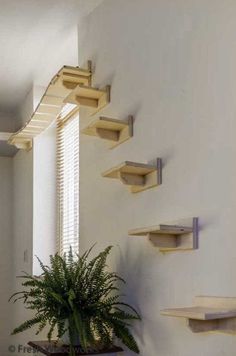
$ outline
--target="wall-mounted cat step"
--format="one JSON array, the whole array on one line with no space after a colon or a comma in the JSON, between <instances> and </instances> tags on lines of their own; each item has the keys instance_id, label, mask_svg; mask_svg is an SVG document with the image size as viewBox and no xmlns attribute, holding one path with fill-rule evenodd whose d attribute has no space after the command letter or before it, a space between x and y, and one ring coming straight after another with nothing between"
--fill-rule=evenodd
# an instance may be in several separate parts
<instances>
[{"instance_id":1,"label":"wall-mounted cat step","mask_svg":"<svg viewBox=\"0 0 236 356\"><path fill-rule=\"evenodd\" d=\"M108 170L102 174L103 177L119 179L122 183L129 186L132 193L135 193L143 191L159 185L162 183L162 163L161 158L157 158L154 164L146 164L127 161L113 168Z\"/></svg>"},{"instance_id":2,"label":"wall-mounted cat step","mask_svg":"<svg viewBox=\"0 0 236 356\"><path fill-rule=\"evenodd\" d=\"M194 218L182 220L171 224L160 224L160 225L143 228L133 229L129 231L129 235L134 236L147 236L152 244L156 247L158 247L161 252L176 251L193 250L198 248L198 233L199 229L198 224L198 218L194 216Z\"/></svg>"},{"instance_id":3,"label":"wall-mounted cat step","mask_svg":"<svg viewBox=\"0 0 236 356\"><path fill-rule=\"evenodd\" d=\"M161 311L161 314L166 316L179 317L188 319L188 325L194 333L214 331L215 332L219 332L232 334L236 333L236 297L217 297L201 296L195 298L193 307L189 307L169 309L165 309Z\"/></svg>"},{"instance_id":4,"label":"wall-mounted cat step","mask_svg":"<svg viewBox=\"0 0 236 356\"><path fill-rule=\"evenodd\" d=\"M60 81L64 87L70 90L75 89L77 85L82 85L91 86L92 82L92 62L88 60L87 65L87 69L85 69L78 67L64 66L59 74L57 78L55 78L55 82Z\"/></svg>"},{"instance_id":5,"label":"wall-mounted cat step","mask_svg":"<svg viewBox=\"0 0 236 356\"><path fill-rule=\"evenodd\" d=\"M104 88L103 89L99 89L87 86L82 85L78 85L67 97L64 101L65 103L69 103L74 104L79 106L83 106L92 108L91 116L98 112L107 105L110 101L110 86L108 85Z\"/></svg>"},{"instance_id":6,"label":"wall-mounted cat step","mask_svg":"<svg viewBox=\"0 0 236 356\"><path fill-rule=\"evenodd\" d=\"M111 142L110 148L114 148L122 143L126 141L133 136L133 116L129 116L127 120L122 120L114 119L106 117L100 117L93 121L85 128L81 132L87 135L99 137L100 138Z\"/></svg>"}]
</instances>

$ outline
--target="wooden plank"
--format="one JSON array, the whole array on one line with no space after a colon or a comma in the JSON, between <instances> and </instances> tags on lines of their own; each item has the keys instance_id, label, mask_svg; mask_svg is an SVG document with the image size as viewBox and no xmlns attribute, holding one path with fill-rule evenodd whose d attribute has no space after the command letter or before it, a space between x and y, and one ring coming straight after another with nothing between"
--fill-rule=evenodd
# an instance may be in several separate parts
<instances>
[{"instance_id":1,"label":"wooden plank","mask_svg":"<svg viewBox=\"0 0 236 356\"><path fill-rule=\"evenodd\" d=\"M209 320L203 320L189 319L188 321L188 325L192 332L195 333L210 332L215 331L219 331L219 327L220 323L219 324L219 319Z\"/></svg>"},{"instance_id":2,"label":"wooden plank","mask_svg":"<svg viewBox=\"0 0 236 356\"><path fill-rule=\"evenodd\" d=\"M85 106L94 108L98 108L98 99L94 98L90 98L89 96L89 98L76 95L76 98L75 99L78 104L82 106Z\"/></svg>"},{"instance_id":3,"label":"wooden plank","mask_svg":"<svg viewBox=\"0 0 236 356\"><path fill-rule=\"evenodd\" d=\"M76 89L67 97L67 101L68 100L71 98L73 104L75 100L76 102L76 97L82 97L87 98L94 99L98 100L99 99L104 95L105 91L97 88L84 86L78 85Z\"/></svg>"},{"instance_id":4,"label":"wooden plank","mask_svg":"<svg viewBox=\"0 0 236 356\"><path fill-rule=\"evenodd\" d=\"M131 236L145 236L152 237L150 240L154 246L159 247L160 251L163 252L180 251L193 250L198 248L198 217L183 219L176 222L176 221L171 224L163 224L141 228L132 229L127 232ZM160 245L159 242L166 238L171 236L174 237L175 245L164 246L164 244Z\"/></svg>"},{"instance_id":5,"label":"wooden plank","mask_svg":"<svg viewBox=\"0 0 236 356\"><path fill-rule=\"evenodd\" d=\"M40 113L39 113L36 111L33 115L31 121L37 120L42 121L51 121L55 120L55 116L56 117L54 114Z\"/></svg>"},{"instance_id":6,"label":"wooden plank","mask_svg":"<svg viewBox=\"0 0 236 356\"><path fill-rule=\"evenodd\" d=\"M42 130L42 131L48 127L49 126L49 122L47 121L31 120L29 124L24 128L22 130L23 132L25 128L41 128Z\"/></svg>"},{"instance_id":7,"label":"wooden plank","mask_svg":"<svg viewBox=\"0 0 236 356\"><path fill-rule=\"evenodd\" d=\"M90 86L91 84L92 69L92 65L91 61L88 61L88 69L83 69L79 67L63 66L59 72L54 77L51 82L51 85L62 86L63 86L68 89L74 89L78 84Z\"/></svg>"},{"instance_id":8,"label":"wooden plank","mask_svg":"<svg viewBox=\"0 0 236 356\"><path fill-rule=\"evenodd\" d=\"M94 120L86 127L81 131L82 133L91 136L95 136L106 140L113 141L109 148L114 148L127 140L133 136L133 116L129 115L128 120L122 120L105 117L100 117Z\"/></svg>"},{"instance_id":9,"label":"wooden plank","mask_svg":"<svg viewBox=\"0 0 236 356\"><path fill-rule=\"evenodd\" d=\"M145 177L142 175L131 174L127 173L120 172L118 173L119 177L119 178L123 184L131 186L144 186L145 184Z\"/></svg>"},{"instance_id":10,"label":"wooden plank","mask_svg":"<svg viewBox=\"0 0 236 356\"><path fill-rule=\"evenodd\" d=\"M175 249L177 246L177 241L176 237L170 234L165 234L165 236L153 233L149 233L148 236L148 238L150 241L155 247L167 249Z\"/></svg>"},{"instance_id":11,"label":"wooden plank","mask_svg":"<svg viewBox=\"0 0 236 356\"><path fill-rule=\"evenodd\" d=\"M64 75L68 74L78 76L83 76L90 77L92 75L91 66L91 61L88 61L87 66L88 64L88 69L85 69L80 67L66 66L68 65L63 66L61 70L59 71L59 75Z\"/></svg>"},{"instance_id":12,"label":"wooden plank","mask_svg":"<svg viewBox=\"0 0 236 356\"><path fill-rule=\"evenodd\" d=\"M225 318L209 320L203 320L189 319L188 321L188 325L192 332L194 333L211 332L215 332L234 335L236 334L236 319L235 317L231 318Z\"/></svg>"},{"instance_id":13,"label":"wooden plank","mask_svg":"<svg viewBox=\"0 0 236 356\"><path fill-rule=\"evenodd\" d=\"M11 143L12 144L14 144L18 149L22 149L28 151L30 151L32 148L32 140L31 140L27 138L22 138L18 137L14 139L13 139Z\"/></svg>"},{"instance_id":14,"label":"wooden plank","mask_svg":"<svg viewBox=\"0 0 236 356\"><path fill-rule=\"evenodd\" d=\"M102 116L96 121L96 127L104 128L114 130L120 131L126 127L129 126L128 120L123 120L110 118Z\"/></svg>"},{"instance_id":15,"label":"wooden plank","mask_svg":"<svg viewBox=\"0 0 236 356\"><path fill-rule=\"evenodd\" d=\"M123 129L128 126L128 123L125 121L119 120L103 117L99 117L91 122L88 126L81 131L83 133L87 135L96 136L97 136L97 129L104 129L117 132L118 131L119 132Z\"/></svg>"},{"instance_id":16,"label":"wooden plank","mask_svg":"<svg viewBox=\"0 0 236 356\"><path fill-rule=\"evenodd\" d=\"M159 225L142 228L140 228L129 230L129 235L140 236L144 236L148 234L148 233L165 234L170 234L177 235L188 234L192 232L193 230L193 228L192 227L184 226L168 225L163 224Z\"/></svg>"},{"instance_id":17,"label":"wooden plank","mask_svg":"<svg viewBox=\"0 0 236 356\"><path fill-rule=\"evenodd\" d=\"M64 87L65 86L60 86L52 85L47 89L47 95L52 96L61 97L63 101L69 94L70 94L71 90Z\"/></svg>"},{"instance_id":18,"label":"wooden plank","mask_svg":"<svg viewBox=\"0 0 236 356\"><path fill-rule=\"evenodd\" d=\"M143 187L133 186L130 189L132 193L136 193L141 192L145 190L153 188L162 184L162 162L161 158L157 158L156 161L156 170L145 175L145 184Z\"/></svg>"},{"instance_id":19,"label":"wooden plank","mask_svg":"<svg viewBox=\"0 0 236 356\"><path fill-rule=\"evenodd\" d=\"M91 82L90 77L91 77L91 73L88 72L89 75L80 74L80 75L72 73L67 72L69 71L64 71L62 75L61 76L61 82L64 87L68 89L74 89L79 85L89 86Z\"/></svg>"},{"instance_id":20,"label":"wooden plank","mask_svg":"<svg viewBox=\"0 0 236 356\"><path fill-rule=\"evenodd\" d=\"M21 132L17 135L17 138L32 138L36 136L38 134L34 132L35 133L31 132L32 133L23 131Z\"/></svg>"},{"instance_id":21,"label":"wooden plank","mask_svg":"<svg viewBox=\"0 0 236 356\"><path fill-rule=\"evenodd\" d=\"M46 95L45 94L40 103L41 105L50 106L60 107L59 108L62 106L62 102L61 97L52 96Z\"/></svg>"},{"instance_id":22,"label":"wooden plank","mask_svg":"<svg viewBox=\"0 0 236 356\"><path fill-rule=\"evenodd\" d=\"M204 320L208 320L226 318L236 317L236 309L216 308L197 306L193 307L177 308L169 309L165 309L161 311L161 314L164 315L176 317L180 317L190 319Z\"/></svg>"},{"instance_id":23,"label":"wooden plank","mask_svg":"<svg viewBox=\"0 0 236 356\"><path fill-rule=\"evenodd\" d=\"M195 250L196 248L194 242L193 234L188 234L190 235L185 234L183 235L176 235L176 240L177 244L175 248L171 249L172 248L159 248L160 252L165 252L163 253L171 252L175 252L180 251L178 252L184 251L188 251ZM162 236L164 236L163 234Z\"/></svg>"},{"instance_id":24,"label":"wooden plank","mask_svg":"<svg viewBox=\"0 0 236 356\"><path fill-rule=\"evenodd\" d=\"M165 309L161 311L161 314L164 315L176 317L180 317L189 319L188 324L191 330L196 333L201 332L215 331L223 333L232 334L236 334L236 297L231 297L199 296L194 299L195 304L200 303L192 307Z\"/></svg>"},{"instance_id":25,"label":"wooden plank","mask_svg":"<svg viewBox=\"0 0 236 356\"><path fill-rule=\"evenodd\" d=\"M157 171L150 173L145 175L145 185L143 187L133 186L130 187L131 192L134 193L142 192L144 190L150 189L156 187L158 184L158 176Z\"/></svg>"},{"instance_id":26,"label":"wooden plank","mask_svg":"<svg viewBox=\"0 0 236 356\"><path fill-rule=\"evenodd\" d=\"M104 177L115 178L119 178L119 172L133 174L139 175L143 176L149 174L147 173L155 172L156 168L154 165L139 163L129 161L125 161L119 165L112 168L106 171L101 175Z\"/></svg>"},{"instance_id":27,"label":"wooden plank","mask_svg":"<svg viewBox=\"0 0 236 356\"><path fill-rule=\"evenodd\" d=\"M96 135L103 139L111 141L115 141L115 142L119 141L119 131L112 130L101 128L96 128Z\"/></svg>"},{"instance_id":28,"label":"wooden plank","mask_svg":"<svg viewBox=\"0 0 236 356\"><path fill-rule=\"evenodd\" d=\"M30 125L26 126L22 131L27 133L27 132L31 133L35 133L37 134L41 133L42 129L41 127L34 127Z\"/></svg>"},{"instance_id":29,"label":"wooden plank","mask_svg":"<svg viewBox=\"0 0 236 356\"><path fill-rule=\"evenodd\" d=\"M61 106L57 107L59 106L54 106L42 105L40 104L37 108L37 109L36 113L43 114L49 114L54 115L54 117L58 115L59 114L61 110Z\"/></svg>"},{"instance_id":30,"label":"wooden plank","mask_svg":"<svg viewBox=\"0 0 236 356\"><path fill-rule=\"evenodd\" d=\"M62 83L62 84L66 89L70 89L71 90L75 89L76 87L79 83L81 84L81 81L77 82L73 81L73 82L67 80L63 80ZM85 82L87 81L83 82L82 83L83 84L87 83ZM85 79L86 81L86 78Z\"/></svg>"},{"instance_id":31,"label":"wooden plank","mask_svg":"<svg viewBox=\"0 0 236 356\"><path fill-rule=\"evenodd\" d=\"M161 160L159 157L157 160L157 165L149 164L138 163L129 161L126 161L121 164L106 171L101 175L104 177L119 179L125 184L126 180L127 181L131 182L132 176L130 175L141 176L144 181L144 184L140 184L130 185L130 189L132 193L137 193L156 186L161 184L161 173L158 169L158 167L161 167ZM122 180L122 175L125 178L126 175L127 179Z\"/></svg>"},{"instance_id":32,"label":"wooden plank","mask_svg":"<svg viewBox=\"0 0 236 356\"><path fill-rule=\"evenodd\" d=\"M64 103L69 103L73 104L86 106L92 108L91 116L92 115L93 115L99 111L104 107L110 102L110 86L107 86L103 89L99 89L91 87L83 86L79 85L64 99Z\"/></svg>"}]
</instances>

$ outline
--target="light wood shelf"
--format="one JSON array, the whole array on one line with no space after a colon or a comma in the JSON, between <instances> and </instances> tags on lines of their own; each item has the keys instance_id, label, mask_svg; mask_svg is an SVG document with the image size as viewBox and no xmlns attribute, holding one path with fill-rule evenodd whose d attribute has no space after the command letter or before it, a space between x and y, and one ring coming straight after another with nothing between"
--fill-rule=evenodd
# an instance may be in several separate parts
<instances>
[{"instance_id":1,"label":"light wood shelf","mask_svg":"<svg viewBox=\"0 0 236 356\"><path fill-rule=\"evenodd\" d=\"M98 112L107 105L109 104L110 100L110 85L108 85L104 88L103 89L99 89L83 85L79 85L65 98L64 102L67 103L74 104L79 106L83 106L87 107L92 108L91 115L93 115Z\"/></svg>"},{"instance_id":2,"label":"light wood shelf","mask_svg":"<svg viewBox=\"0 0 236 356\"><path fill-rule=\"evenodd\" d=\"M61 82L63 86L67 89L71 90L75 89L78 85L84 85L91 86L92 82L92 62L88 60L87 65L87 69L79 68L81 67L64 66L61 70L55 78L54 76L54 84L57 82Z\"/></svg>"},{"instance_id":3,"label":"light wood shelf","mask_svg":"<svg viewBox=\"0 0 236 356\"><path fill-rule=\"evenodd\" d=\"M188 325L194 333L214 331L226 333L235 334L236 332L236 298L224 297L220 297L198 296L200 297L195 297L194 306L190 307L167 309L162 310L161 314L165 316L179 317L188 319Z\"/></svg>"},{"instance_id":4,"label":"light wood shelf","mask_svg":"<svg viewBox=\"0 0 236 356\"><path fill-rule=\"evenodd\" d=\"M148 227L129 230L129 236L147 236L151 243L156 247L158 247L161 252L181 251L188 250L193 250L198 248L198 234L199 230L198 223L198 217L183 220L169 224L162 224L154 226Z\"/></svg>"},{"instance_id":5,"label":"light wood shelf","mask_svg":"<svg viewBox=\"0 0 236 356\"><path fill-rule=\"evenodd\" d=\"M162 163L161 158L157 158L155 164L146 164L126 161L115 167L106 171L101 175L104 177L118 179L124 184L130 186L131 193L135 193L143 191L159 185L162 183Z\"/></svg>"},{"instance_id":6,"label":"light wood shelf","mask_svg":"<svg viewBox=\"0 0 236 356\"><path fill-rule=\"evenodd\" d=\"M106 117L100 117L91 122L88 126L80 131L84 134L91 136L95 136L100 138L111 142L110 147L111 149L116 147L126 141L133 136L133 116L130 115L127 120L122 120L114 119Z\"/></svg>"},{"instance_id":7,"label":"light wood shelf","mask_svg":"<svg viewBox=\"0 0 236 356\"><path fill-rule=\"evenodd\" d=\"M92 74L91 65L92 67L91 61L88 61L88 69L82 69L78 67L64 66L61 69L52 79L34 112L28 122L17 132L11 135L8 142L20 149L30 150L32 146L32 141L34 137L38 135L50 126L50 125L62 112L65 107L64 99L79 85L91 85ZM71 113L75 112L78 109L76 105L71 105L70 108Z\"/></svg>"}]
</instances>

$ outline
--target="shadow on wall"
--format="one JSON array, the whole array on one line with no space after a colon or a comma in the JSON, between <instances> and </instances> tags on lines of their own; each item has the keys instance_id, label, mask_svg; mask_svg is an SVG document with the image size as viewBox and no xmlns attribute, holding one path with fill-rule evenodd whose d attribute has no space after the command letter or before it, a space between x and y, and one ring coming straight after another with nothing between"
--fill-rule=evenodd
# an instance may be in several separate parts
<instances>
[{"instance_id":1,"label":"shadow on wall","mask_svg":"<svg viewBox=\"0 0 236 356\"><path fill-rule=\"evenodd\" d=\"M161 318L159 310L154 302L153 298L156 298L153 292L154 287L153 282L153 268L149 250L148 256L145 254L144 249L135 250L135 255L131 244L128 243L125 249L117 248L116 249L117 256L119 254L117 265L117 273L126 280L126 284L121 283L120 290L124 297L123 301L133 305L140 314L142 319L141 322L137 322L133 324L133 334L139 346L141 356L143 350L150 348L155 351L148 356L153 356L163 352L161 340L167 338L165 319L161 324L159 318ZM168 350L173 350L173 356L176 350L173 339L172 341L168 339L167 342L168 346ZM158 288L161 288L161 281L156 280L155 283ZM128 350L126 355L135 355ZM156 250L153 256L156 264ZM143 305L146 305L145 309L143 309ZM184 323L183 319L181 322Z\"/></svg>"},{"instance_id":2,"label":"shadow on wall","mask_svg":"<svg viewBox=\"0 0 236 356\"><path fill-rule=\"evenodd\" d=\"M18 151L18 149L14 146L7 143L7 141L0 141L0 156L3 157L14 157L15 155Z\"/></svg>"}]
</instances>

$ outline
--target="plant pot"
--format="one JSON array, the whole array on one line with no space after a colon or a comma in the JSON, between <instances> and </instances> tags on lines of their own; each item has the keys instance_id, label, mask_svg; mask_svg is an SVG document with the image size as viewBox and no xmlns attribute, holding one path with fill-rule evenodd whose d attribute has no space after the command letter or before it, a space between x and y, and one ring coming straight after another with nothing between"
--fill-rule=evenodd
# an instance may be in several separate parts
<instances>
[{"instance_id":1,"label":"plant pot","mask_svg":"<svg viewBox=\"0 0 236 356\"><path fill-rule=\"evenodd\" d=\"M60 339L63 344L67 345L71 344L70 343L69 331L68 331L66 332L65 332L63 336L60 338L62 339ZM78 334L77 336L73 337L73 346L77 346L80 345L80 339Z\"/></svg>"},{"instance_id":2,"label":"plant pot","mask_svg":"<svg viewBox=\"0 0 236 356\"><path fill-rule=\"evenodd\" d=\"M60 339L63 344L68 345L69 345L71 341L70 338L69 329L62 335L61 339ZM75 329L72 336L72 342L73 346L77 346L80 345L80 338L78 333ZM65 324L67 328L69 327L69 323L67 320Z\"/></svg>"}]
</instances>

